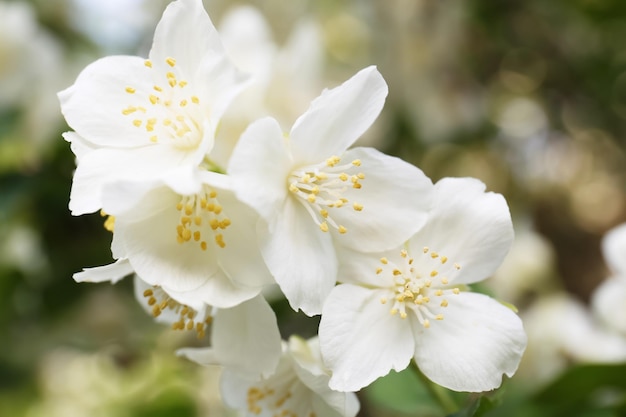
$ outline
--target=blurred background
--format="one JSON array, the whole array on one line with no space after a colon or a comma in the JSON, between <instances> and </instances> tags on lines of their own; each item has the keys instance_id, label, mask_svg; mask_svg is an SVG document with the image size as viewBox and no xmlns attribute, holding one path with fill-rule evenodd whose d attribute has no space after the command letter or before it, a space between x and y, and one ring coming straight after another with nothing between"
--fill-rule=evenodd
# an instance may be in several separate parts
<instances>
[{"instance_id":1,"label":"blurred background","mask_svg":"<svg viewBox=\"0 0 626 417\"><path fill-rule=\"evenodd\" d=\"M626 336L598 318L589 304L595 289L606 279L621 272L609 270L600 245L605 232L626 221L626 3L622 0L504 0L350 0L266 0L248 1L204 0L204 4L238 64L265 82L255 97L261 105L253 109L236 104L221 133L235 139L247 121L266 113L289 126L323 88L336 86L365 66L376 64L390 86L384 113L360 142L414 163L434 180L447 176L471 176L481 179L491 191L502 193L510 204L516 230L516 243L498 274L476 288L518 307L529 336L529 347L517 376L481 405L486 416L626 416ZM73 83L80 70L97 58L115 53L147 56L156 24L168 2L164 0L0 0L0 416L42 417L104 416L236 416L219 403L219 370L195 366L173 355L176 348L198 342L153 322L135 301L130 279L117 284L75 284L71 275L85 267L110 263L110 237L99 214L72 218L67 207L75 158L60 134L67 130L55 94ZM362 416L442 415L409 374L399 373L382 379L361 392ZM280 300L274 303L285 338L290 332L314 336L317 322L294 313ZM473 398L457 395L460 404ZM270 55L277 66L264 63Z\"/></svg>"}]
</instances>

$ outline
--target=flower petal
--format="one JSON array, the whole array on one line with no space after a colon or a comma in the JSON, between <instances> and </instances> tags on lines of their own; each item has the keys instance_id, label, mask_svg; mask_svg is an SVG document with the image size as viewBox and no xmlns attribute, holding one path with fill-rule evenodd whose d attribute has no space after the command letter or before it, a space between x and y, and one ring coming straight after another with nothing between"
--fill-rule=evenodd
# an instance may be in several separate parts
<instances>
[{"instance_id":1,"label":"flower petal","mask_svg":"<svg viewBox=\"0 0 626 417\"><path fill-rule=\"evenodd\" d=\"M345 153L342 158L349 161L360 160L362 164L360 168L365 175L360 189L348 187L343 196L350 201L350 205L357 202L363 207L360 212L347 207L332 212L333 219L339 224L345 225L349 231L344 234L335 233L335 237L342 245L366 252L386 250L400 246L421 228L426 221L433 201L433 186L431 180L419 169L397 158L386 155L372 148L355 148Z\"/></svg>"},{"instance_id":2,"label":"flower petal","mask_svg":"<svg viewBox=\"0 0 626 417\"><path fill-rule=\"evenodd\" d=\"M463 292L453 297L444 311L444 319L435 321L429 328L425 328L416 321L412 321L416 341L415 359L421 371L434 382L452 390L459 391L478 392L491 390L500 386L503 373L510 377L515 373L526 345L526 337L520 318L508 308L487 296L475 293Z\"/></svg>"},{"instance_id":3,"label":"flower petal","mask_svg":"<svg viewBox=\"0 0 626 417\"><path fill-rule=\"evenodd\" d=\"M438 270L440 274L449 276L451 283L456 284L477 282L490 276L502 262L513 242L513 230L510 213L505 200L501 195L489 192L485 193L485 185L478 180L469 178L444 178L435 184L435 200L428 222L410 240L412 251L420 251L424 246L446 257L450 260ZM454 271L455 262L461 271Z\"/></svg>"},{"instance_id":4,"label":"flower petal","mask_svg":"<svg viewBox=\"0 0 626 417\"><path fill-rule=\"evenodd\" d=\"M133 87L138 93L152 91L152 76L144 64L144 60L138 57L122 56L110 56L98 60L89 65L81 72L76 81L72 86L58 94L61 104L61 110L68 124L80 135L95 145L104 146L113 146L123 148L131 148L150 144L149 134L136 128L128 117L121 113L129 103L129 95L126 91L126 87Z\"/></svg>"},{"instance_id":5,"label":"flower petal","mask_svg":"<svg viewBox=\"0 0 626 417\"><path fill-rule=\"evenodd\" d=\"M275 370L281 355L281 339L275 315L272 309L262 296L258 296L252 299L232 308L218 310L215 316L212 331L212 342L218 362L236 372L255 375L261 374L265 377L270 376Z\"/></svg>"},{"instance_id":6,"label":"flower petal","mask_svg":"<svg viewBox=\"0 0 626 417\"><path fill-rule=\"evenodd\" d=\"M368 385L378 378L385 375L392 369L399 371L407 368L414 350L415 344L408 321L390 314L389 306L381 304L380 299L389 293L383 290L372 290L349 284L343 284L336 287L329 296L323 310L319 329L320 347L325 363L332 372L329 388L340 391L356 391Z\"/></svg>"},{"instance_id":7,"label":"flower petal","mask_svg":"<svg viewBox=\"0 0 626 417\"><path fill-rule=\"evenodd\" d=\"M275 219L274 223L269 226L260 221L258 229L259 239L264 260L294 310L302 309L304 313L310 316L321 313L323 303L335 284L337 271L337 261L330 234L321 232L308 213L298 202L287 199L280 212L281 216Z\"/></svg>"},{"instance_id":8,"label":"flower petal","mask_svg":"<svg viewBox=\"0 0 626 417\"><path fill-rule=\"evenodd\" d=\"M134 271L127 259L118 259L116 262L103 266L91 268L84 268L82 272L75 273L73 277L76 282L90 282L97 283L107 281L109 281L114 284L123 278L133 273Z\"/></svg>"},{"instance_id":9,"label":"flower petal","mask_svg":"<svg viewBox=\"0 0 626 417\"><path fill-rule=\"evenodd\" d=\"M286 179L290 171L292 163L288 148L280 127L277 121L271 118L265 118L252 123L243 134L234 150L229 163L228 172L235 180L237 197L255 209L268 221L277 216L277 212L287 195L287 188Z\"/></svg>"},{"instance_id":10,"label":"flower petal","mask_svg":"<svg viewBox=\"0 0 626 417\"><path fill-rule=\"evenodd\" d=\"M163 175L164 171L175 168L176 164L185 160L185 154L170 147L156 146L149 146L135 149L97 149L83 155L74 174L69 206L73 215L79 215L96 211L103 206L102 195L105 185L116 181L127 180L140 181L158 178Z\"/></svg>"},{"instance_id":11,"label":"flower petal","mask_svg":"<svg viewBox=\"0 0 626 417\"><path fill-rule=\"evenodd\" d=\"M164 64L168 58L174 57L178 66L184 71L195 71L199 66L202 59L208 55L224 56L225 53L217 31L203 7L201 0L179 0L169 4L156 28L152 48L150 52L150 59L157 65ZM182 75L189 79L194 74L188 72Z\"/></svg>"},{"instance_id":12,"label":"flower petal","mask_svg":"<svg viewBox=\"0 0 626 417\"><path fill-rule=\"evenodd\" d=\"M334 155L340 155L360 137L373 123L378 116L383 107L388 88L382 76L373 65L362 70L338 87L331 90L326 90L312 102L310 108L295 122L290 135L294 157L301 164L318 163Z\"/></svg>"},{"instance_id":13,"label":"flower petal","mask_svg":"<svg viewBox=\"0 0 626 417\"><path fill-rule=\"evenodd\" d=\"M626 276L626 224L622 224L610 230L604 237L602 243L602 249L605 260L612 271L617 274Z\"/></svg>"}]
</instances>

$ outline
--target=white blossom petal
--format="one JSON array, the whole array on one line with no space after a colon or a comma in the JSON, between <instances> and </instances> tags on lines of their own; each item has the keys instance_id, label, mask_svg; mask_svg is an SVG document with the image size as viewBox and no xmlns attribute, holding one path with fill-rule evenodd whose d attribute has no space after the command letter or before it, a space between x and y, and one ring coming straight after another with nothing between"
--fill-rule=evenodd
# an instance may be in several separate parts
<instances>
[{"instance_id":1,"label":"white blossom petal","mask_svg":"<svg viewBox=\"0 0 626 417\"><path fill-rule=\"evenodd\" d=\"M73 277L76 282L90 282L97 283L106 281L110 281L111 283L115 283L134 272L134 271L127 259L118 259L116 262L103 266L91 268L84 268L82 272L75 273Z\"/></svg>"},{"instance_id":2,"label":"white blossom petal","mask_svg":"<svg viewBox=\"0 0 626 417\"><path fill-rule=\"evenodd\" d=\"M518 316L509 309L487 296L475 293L461 292L452 299L444 310L444 318L433 323L429 328L425 328L415 320L412 320L416 343L415 350L415 359L421 371L434 382L452 390L474 392L488 391L500 387L502 375L512 376L517 369L527 341L521 321Z\"/></svg>"},{"instance_id":3,"label":"white blossom petal","mask_svg":"<svg viewBox=\"0 0 626 417\"><path fill-rule=\"evenodd\" d=\"M388 306L381 303L381 299L390 293L384 290L372 290L349 284L343 284L336 287L329 296L323 310L319 329L320 347L325 363L332 372L329 388L340 391L356 391L368 385L378 378L387 374L392 369L399 371L407 368L414 351L415 343L408 320L401 319L398 315L391 315Z\"/></svg>"},{"instance_id":4,"label":"white blossom petal","mask_svg":"<svg viewBox=\"0 0 626 417\"><path fill-rule=\"evenodd\" d=\"M281 353L281 339L275 314L265 299L261 295L232 308L218 310L215 316L212 331L212 342L218 362L236 372L255 375L260 374L264 377L271 375L276 369Z\"/></svg>"},{"instance_id":5,"label":"white blossom petal","mask_svg":"<svg viewBox=\"0 0 626 417\"><path fill-rule=\"evenodd\" d=\"M279 215L278 211L287 196L288 191L286 181L292 165L291 157L278 122L270 118L265 118L252 123L242 135L231 157L228 170L229 174L236 178L236 193L240 199L254 208L268 221Z\"/></svg>"},{"instance_id":6,"label":"white blossom petal","mask_svg":"<svg viewBox=\"0 0 626 417\"><path fill-rule=\"evenodd\" d=\"M273 224L267 225L262 222L259 223L258 231L262 254L269 269L294 310L300 309L309 316L321 313L323 303L335 284L337 271L337 261L330 234L322 233L306 211L298 202L287 199L284 204L281 214Z\"/></svg>"},{"instance_id":7,"label":"white blossom petal","mask_svg":"<svg viewBox=\"0 0 626 417\"><path fill-rule=\"evenodd\" d=\"M359 159L364 177L360 182L362 188L356 189L349 186L342 195L350 202L339 210L332 210L332 218L339 224L345 225L348 231L344 234L335 233L335 237L340 244L365 252L381 251L397 247L414 235L425 223L433 201L433 186L431 181L421 170L397 158L386 155L372 148L356 148L346 152L341 158L350 161ZM358 204L359 210L354 209L353 204Z\"/></svg>"},{"instance_id":8,"label":"white blossom petal","mask_svg":"<svg viewBox=\"0 0 626 417\"><path fill-rule=\"evenodd\" d=\"M374 65L362 70L340 86L330 90L326 90L316 99L312 102L310 108L301 116L297 120L292 128L290 136L295 160L304 164L320 162L334 155L340 155L360 137L373 123L382 109L388 91L386 83Z\"/></svg>"},{"instance_id":9,"label":"white blossom petal","mask_svg":"<svg viewBox=\"0 0 626 417\"><path fill-rule=\"evenodd\" d=\"M439 267L439 274L449 276L451 282L455 284L476 282L484 279L493 273L502 262L512 244L513 238L513 230L511 218L507 204L501 195L489 192L485 193L485 185L478 180L469 178L444 178L435 184L435 199L431 214L425 226L409 240L412 251L418 251L425 247L437 254L447 257L450 261ZM460 270L455 272L455 266Z\"/></svg>"},{"instance_id":10,"label":"white blossom petal","mask_svg":"<svg viewBox=\"0 0 626 417\"><path fill-rule=\"evenodd\" d=\"M608 327L626 335L626 277L615 277L604 280L595 290L592 295L592 307L595 312Z\"/></svg>"}]
</instances>

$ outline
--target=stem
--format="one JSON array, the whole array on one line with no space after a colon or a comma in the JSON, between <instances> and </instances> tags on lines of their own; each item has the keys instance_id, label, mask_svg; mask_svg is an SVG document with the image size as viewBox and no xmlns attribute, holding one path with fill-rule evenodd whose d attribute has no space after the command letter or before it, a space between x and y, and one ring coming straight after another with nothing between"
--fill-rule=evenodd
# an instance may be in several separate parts
<instances>
[{"instance_id":1,"label":"stem","mask_svg":"<svg viewBox=\"0 0 626 417\"><path fill-rule=\"evenodd\" d=\"M427 378L421 371L414 360L411 363L411 367L431 396L442 408L446 414L450 414L459 410L459 407L446 389L436 384Z\"/></svg>"}]
</instances>

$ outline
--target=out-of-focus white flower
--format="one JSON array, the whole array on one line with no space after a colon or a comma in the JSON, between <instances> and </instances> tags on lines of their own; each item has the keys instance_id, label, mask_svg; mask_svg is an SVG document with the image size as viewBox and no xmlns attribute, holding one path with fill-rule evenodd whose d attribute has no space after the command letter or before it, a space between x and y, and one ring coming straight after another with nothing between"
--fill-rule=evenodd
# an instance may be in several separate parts
<instances>
[{"instance_id":1,"label":"out-of-focus white flower","mask_svg":"<svg viewBox=\"0 0 626 417\"><path fill-rule=\"evenodd\" d=\"M239 137L248 125L259 118L270 116L276 119L284 130L288 129L299 115L305 111L312 99L316 97L322 87L323 48L320 30L314 22L309 20L296 22L295 27L286 43L280 46L275 43L269 24L258 10L250 6L240 6L232 9L225 15L218 28L226 51L238 68L251 77L251 81L242 93L236 97L222 118L216 140L214 151L214 158L218 164L225 166Z\"/></svg>"},{"instance_id":2,"label":"out-of-focus white flower","mask_svg":"<svg viewBox=\"0 0 626 417\"><path fill-rule=\"evenodd\" d=\"M275 373L267 378L257 379L247 378L227 368L223 372L221 382L222 395L226 404L245 413L244 415L252 417L293 416L355 417L359 409L359 404L355 394L332 391L328 386L329 372L324 366L320 357L318 339L314 338L307 341L293 336L283 346L283 353Z\"/></svg>"},{"instance_id":3,"label":"out-of-focus white flower","mask_svg":"<svg viewBox=\"0 0 626 417\"><path fill-rule=\"evenodd\" d=\"M418 169L399 159L388 156L369 148L346 149L372 124L382 108L387 92L385 81L373 66L361 71L337 88L325 91L296 122L287 137L274 119L266 118L253 123L242 136L231 158L228 171L234 179L237 196L259 212L263 220L257 228L263 258L294 309L302 309L307 315L320 314L323 302L337 280L337 258L334 247L335 243L364 251L383 250L396 246L408 238L424 223L431 201L432 182Z\"/></svg>"},{"instance_id":4,"label":"out-of-focus white flower","mask_svg":"<svg viewBox=\"0 0 626 417\"><path fill-rule=\"evenodd\" d=\"M626 340L609 331L596 321L585 306L579 301L565 293L559 293L554 295L542 297L523 312L522 317L529 340L528 348L520 366L520 377L534 381L547 381L573 363L603 363L620 362L626 360Z\"/></svg>"},{"instance_id":5,"label":"out-of-focus white flower","mask_svg":"<svg viewBox=\"0 0 626 417\"><path fill-rule=\"evenodd\" d=\"M63 84L62 57L62 49L59 43L38 24L36 16L30 4L23 2L0 2L0 117L4 118L9 117L15 125L9 124L10 131L6 131L6 121L2 133L13 140L1 142L2 147L16 147L13 151L3 150L0 154L13 155L13 160L0 161L2 165L18 162L34 162L48 149L49 139L56 130L60 121L57 102L54 97L54 93Z\"/></svg>"},{"instance_id":6,"label":"out-of-focus white flower","mask_svg":"<svg viewBox=\"0 0 626 417\"><path fill-rule=\"evenodd\" d=\"M127 56L111 56L100 59L86 67L71 87L59 93L63 115L76 134L65 134L65 140L85 142L79 146L90 151L79 157L70 199L70 208L75 215L96 211L102 207L102 188L106 184L119 179L148 179L167 174L169 170L183 165L198 166L202 164L214 170L209 154L213 147L215 131L222 114L243 85L243 78L227 57L217 33L204 9L200 0L178 0L167 7L156 29L153 46L148 60Z\"/></svg>"},{"instance_id":7,"label":"out-of-focus white flower","mask_svg":"<svg viewBox=\"0 0 626 417\"><path fill-rule=\"evenodd\" d=\"M484 192L485 185L476 179L447 179L440 180L435 186L435 201L426 224L405 244L392 250L371 254L348 251L341 253L340 284L331 293L323 309L319 332L322 355L332 374L330 388L346 391L358 390L393 369L399 371L407 367L412 357L424 374L434 382L452 390L474 392L492 390L500 385L503 373L511 377L517 368L526 344L526 338L520 318L508 308L488 296L466 291L466 285L485 279L500 265L512 243L513 231L508 207L501 195Z\"/></svg>"},{"instance_id":8,"label":"out-of-focus white flower","mask_svg":"<svg viewBox=\"0 0 626 417\"><path fill-rule=\"evenodd\" d=\"M605 236L602 243L602 248L605 260L613 274L613 275L604 281L594 292L592 296L592 307L595 312L606 325L626 336L626 224L622 224L610 230Z\"/></svg>"}]
</instances>

